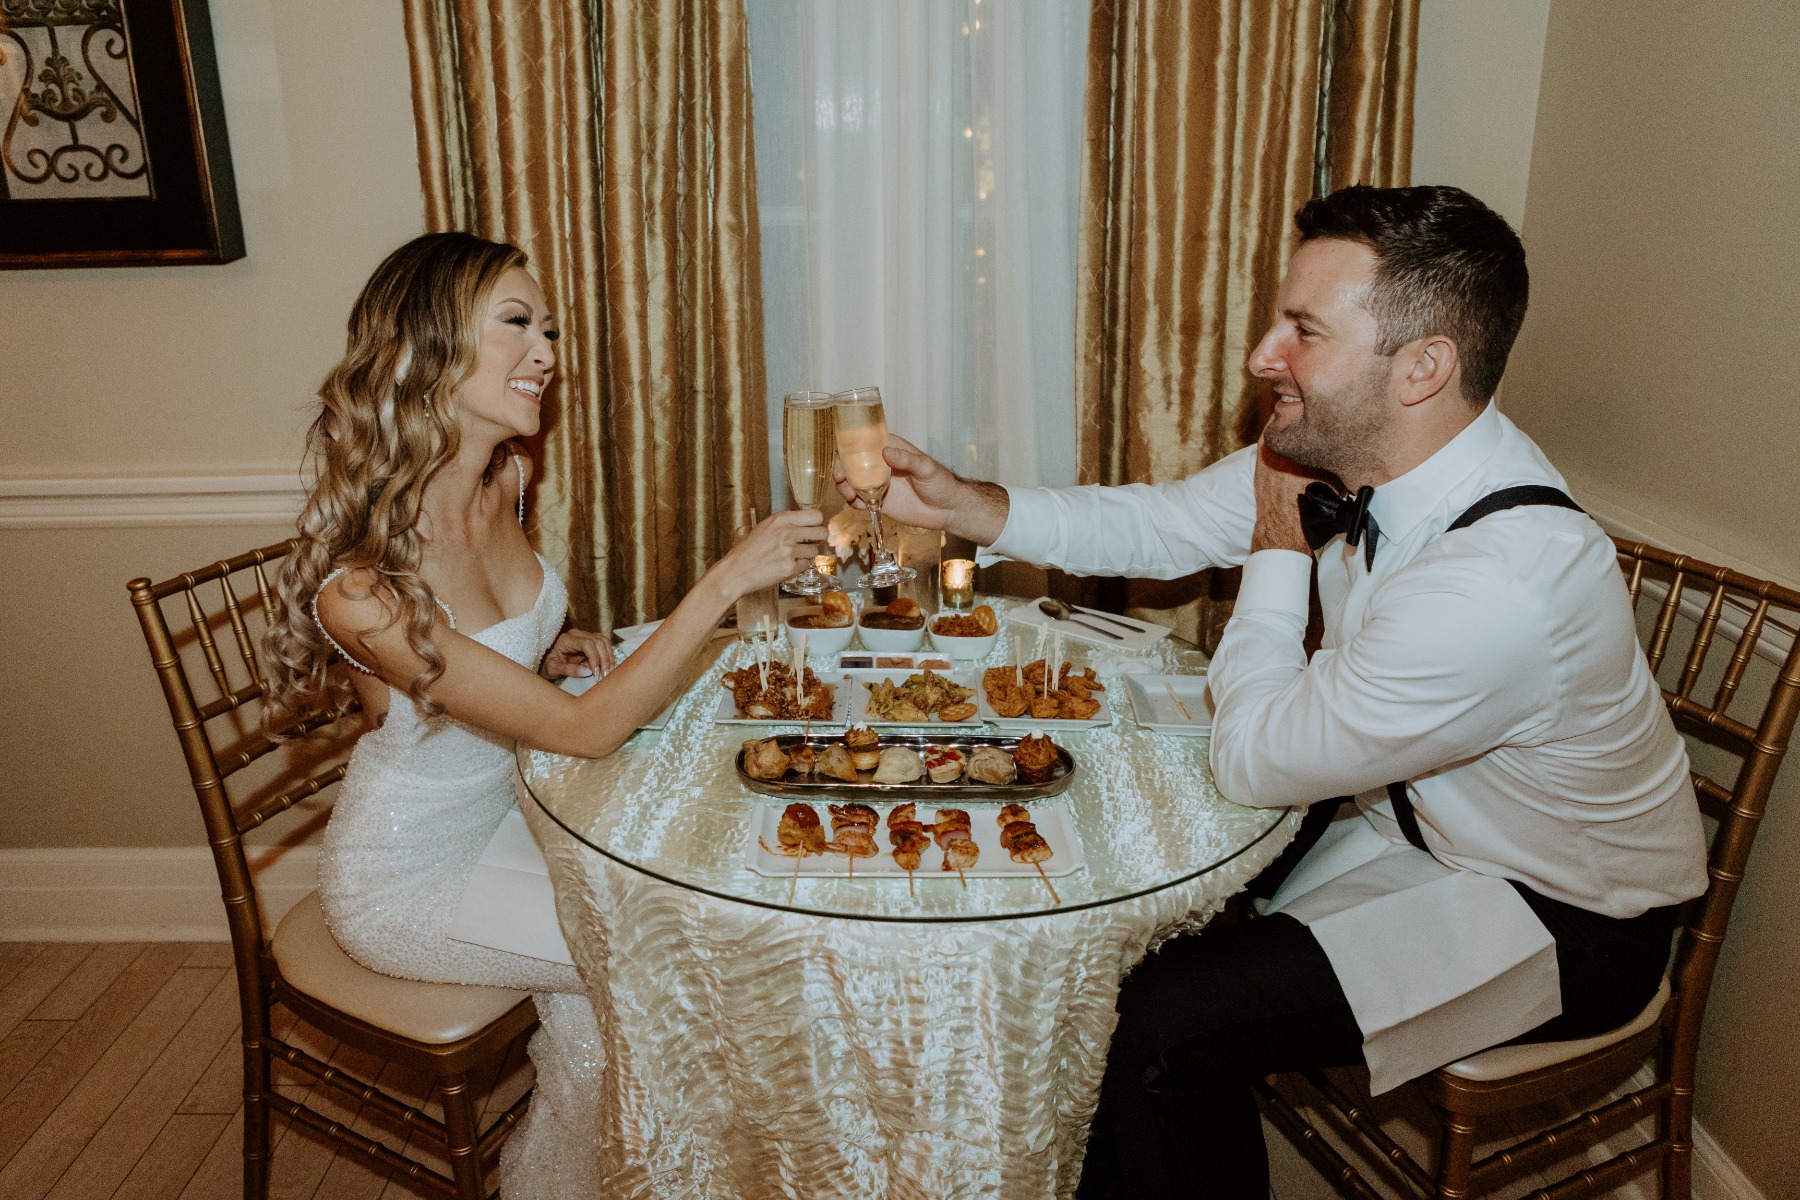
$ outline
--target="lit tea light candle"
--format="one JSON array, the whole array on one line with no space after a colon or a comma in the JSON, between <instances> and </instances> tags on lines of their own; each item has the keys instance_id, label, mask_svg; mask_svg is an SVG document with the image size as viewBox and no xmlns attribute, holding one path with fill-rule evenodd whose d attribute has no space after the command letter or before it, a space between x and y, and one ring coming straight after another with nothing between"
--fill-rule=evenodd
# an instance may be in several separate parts
<instances>
[{"instance_id":1,"label":"lit tea light candle","mask_svg":"<svg viewBox=\"0 0 1800 1200\"><path fill-rule=\"evenodd\" d=\"M965 559L949 559L942 562L941 575L942 607L954 611L963 611L972 607L974 596L974 580L975 562Z\"/></svg>"},{"instance_id":2,"label":"lit tea light candle","mask_svg":"<svg viewBox=\"0 0 1800 1200\"><path fill-rule=\"evenodd\" d=\"M821 575L835 576L838 569L839 561L835 554L821 554L814 557L814 569Z\"/></svg>"}]
</instances>

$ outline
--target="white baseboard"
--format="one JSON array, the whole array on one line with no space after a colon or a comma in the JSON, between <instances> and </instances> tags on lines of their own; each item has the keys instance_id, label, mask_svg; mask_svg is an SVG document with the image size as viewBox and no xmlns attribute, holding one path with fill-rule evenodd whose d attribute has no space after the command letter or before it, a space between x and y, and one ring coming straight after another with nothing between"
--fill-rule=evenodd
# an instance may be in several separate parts
<instances>
[{"instance_id":1,"label":"white baseboard","mask_svg":"<svg viewBox=\"0 0 1800 1200\"><path fill-rule=\"evenodd\" d=\"M1766 1200L1764 1193L1746 1176L1718 1143L1696 1122L1693 1126L1694 1154L1693 1189L1696 1200Z\"/></svg>"},{"instance_id":2,"label":"white baseboard","mask_svg":"<svg viewBox=\"0 0 1800 1200\"><path fill-rule=\"evenodd\" d=\"M169 848L85 848L0 850L0 941L227 941L229 936L217 875L208 846ZM255 851L250 855L266 922L270 928L315 886L319 848L311 844Z\"/></svg>"}]
</instances>

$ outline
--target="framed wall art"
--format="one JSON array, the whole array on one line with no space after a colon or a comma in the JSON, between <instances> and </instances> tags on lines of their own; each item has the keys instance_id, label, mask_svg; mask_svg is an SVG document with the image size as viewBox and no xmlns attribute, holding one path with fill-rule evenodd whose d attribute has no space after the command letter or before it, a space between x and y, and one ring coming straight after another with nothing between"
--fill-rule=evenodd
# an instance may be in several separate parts
<instances>
[{"instance_id":1,"label":"framed wall art","mask_svg":"<svg viewBox=\"0 0 1800 1200\"><path fill-rule=\"evenodd\" d=\"M243 257L244 248L206 0L0 0L0 268L35 268L221 263Z\"/></svg>"}]
</instances>

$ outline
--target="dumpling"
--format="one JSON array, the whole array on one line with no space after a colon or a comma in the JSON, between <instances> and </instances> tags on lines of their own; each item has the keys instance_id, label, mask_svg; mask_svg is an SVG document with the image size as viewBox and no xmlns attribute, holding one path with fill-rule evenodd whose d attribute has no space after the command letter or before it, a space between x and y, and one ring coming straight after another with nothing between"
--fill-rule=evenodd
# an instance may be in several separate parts
<instances>
[{"instance_id":1,"label":"dumpling","mask_svg":"<svg viewBox=\"0 0 1800 1200\"><path fill-rule=\"evenodd\" d=\"M774 738L746 740L742 746L744 771L753 778L769 780L781 779L789 767L790 759Z\"/></svg>"},{"instance_id":2,"label":"dumpling","mask_svg":"<svg viewBox=\"0 0 1800 1200\"><path fill-rule=\"evenodd\" d=\"M819 750L815 757L813 771L815 777L825 777L853 783L858 781L857 770L850 753L842 744L832 743Z\"/></svg>"},{"instance_id":3,"label":"dumpling","mask_svg":"<svg viewBox=\"0 0 1800 1200\"><path fill-rule=\"evenodd\" d=\"M983 745L973 749L968 774L971 779L980 783L992 785L1005 785L1013 783L1017 776L1017 767L1011 754L996 746Z\"/></svg>"},{"instance_id":4,"label":"dumpling","mask_svg":"<svg viewBox=\"0 0 1800 1200\"><path fill-rule=\"evenodd\" d=\"M924 773L923 765L918 754L910 748L895 746L882 749L874 778L875 783L899 784L912 782L919 779Z\"/></svg>"}]
</instances>

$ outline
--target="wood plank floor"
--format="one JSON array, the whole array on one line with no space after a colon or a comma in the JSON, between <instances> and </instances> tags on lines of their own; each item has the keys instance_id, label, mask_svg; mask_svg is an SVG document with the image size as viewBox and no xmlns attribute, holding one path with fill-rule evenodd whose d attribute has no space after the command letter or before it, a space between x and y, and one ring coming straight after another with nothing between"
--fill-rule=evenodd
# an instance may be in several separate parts
<instances>
[{"instance_id":1,"label":"wood plank floor","mask_svg":"<svg viewBox=\"0 0 1800 1200\"><path fill-rule=\"evenodd\" d=\"M233 1200L241 1195L241 1074L235 982L228 945L213 943L0 943L0 1200L100 1200ZM275 1117L270 1196L276 1200L405 1200L421 1193L352 1153L339 1151L312 1131ZM369 1136L402 1149L405 1136L389 1118L364 1111L277 1062L276 1087ZM387 1091L417 1105L423 1098L423 1082L314 1033L276 1028L316 1058L380 1082ZM1272 1177L1277 1200L1331 1200L1333 1189L1278 1131L1268 1130ZM1398 1102L1384 1096L1384 1126L1417 1156L1430 1160L1423 1125ZM530 1067L520 1052L491 1087L488 1112L503 1111L530 1085ZM1501 1200L1524 1195L1545 1182L1531 1173L1506 1190ZM1380 1183L1380 1172L1365 1165L1365 1174Z\"/></svg>"},{"instance_id":2,"label":"wood plank floor","mask_svg":"<svg viewBox=\"0 0 1800 1200\"><path fill-rule=\"evenodd\" d=\"M0 943L0 1200L96 1200L107 1197L153 1200L234 1200L242 1195L241 1065L237 997L229 946L217 943ZM408 1200L422 1193L352 1153L339 1151L315 1132L276 1116L270 1194L276 1200ZM276 1088L397 1149L406 1146L404 1135L389 1118L351 1104L277 1063ZM380 1081L385 1090L417 1105L423 1098L424 1082L303 1029L277 1030L316 1058ZM505 1109L531 1084L522 1051L491 1087L490 1110Z\"/></svg>"}]
</instances>

